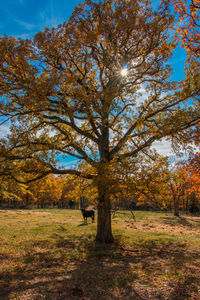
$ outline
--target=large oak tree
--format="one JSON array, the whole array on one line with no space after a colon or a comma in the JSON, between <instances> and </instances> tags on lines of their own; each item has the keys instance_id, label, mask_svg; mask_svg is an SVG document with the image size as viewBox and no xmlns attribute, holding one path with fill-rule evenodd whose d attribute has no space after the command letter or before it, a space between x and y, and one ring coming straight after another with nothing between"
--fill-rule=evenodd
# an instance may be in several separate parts
<instances>
[{"instance_id":1,"label":"large oak tree","mask_svg":"<svg viewBox=\"0 0 200 300\"><path fill-rule=\"evenodd\" d=\"M167 136L172 136L196 123L198 117L186 101L196 96L197 77L192 77L180 83L169 82L171 68L167 63L175 44L170 37L173 24L173 19L164 3L155 13L149 6L149 2L144 0L140 1L119 0L87 1L76 8L70 19L58 28L46 29L35 36L33 41L27 40L17 40L12 37L1 37L0 42L0 63L1 115L4 121L9 119L16 120L8 140L1 142L1 156L4 164L8 161L12 162L12 168L7 169L7 174L19 181L17 164L19 160L22 167L20 172L33 174L30 181L50 173L61 174L73 174L92 179L96 185L98 192L98 222L96 240L103 242L112 242L113 238L111 226L110 203L111 170L114 164L130 157L136 157L141 151L146 153L153 142ZM75 168L61 168L56 162L60 155L85 161L90 171L83 173Z\"/></svg>"}]
</instances>

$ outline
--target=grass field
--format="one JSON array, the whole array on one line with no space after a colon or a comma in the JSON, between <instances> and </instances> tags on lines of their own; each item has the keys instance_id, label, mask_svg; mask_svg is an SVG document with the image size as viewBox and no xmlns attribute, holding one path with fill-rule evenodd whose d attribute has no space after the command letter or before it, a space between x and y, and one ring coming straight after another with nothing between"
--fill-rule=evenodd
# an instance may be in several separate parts
<instances>
[{"instance_id":1,"label":"grass field","mask_svg":"<svg viewBox=\"0 0 200 300\"><path fill-rule=\"evenodd\" d=\"M136 300L147 299L177 300L190 299L200 299L200 217L192 217L186 216L179 218L175 218L171 214L146 212L135 212L136 223L129 212L117 212L113 220L113 231L116 242L111 245L102 245L94 242L96 227L96 223L92 224L89 219L88 225L84 225L80 211L70 210L0 210L0 299L61 299L93 299L97 300L128 299Z\"/></svg>"}]
</instances>

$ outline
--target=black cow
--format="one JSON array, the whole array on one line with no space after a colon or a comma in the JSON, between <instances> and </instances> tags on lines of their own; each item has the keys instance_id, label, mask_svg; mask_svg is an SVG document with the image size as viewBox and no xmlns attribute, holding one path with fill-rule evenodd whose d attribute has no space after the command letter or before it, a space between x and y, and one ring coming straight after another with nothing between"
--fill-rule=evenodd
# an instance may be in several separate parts
<instances>
[{"instance_id":1,"label":"black cow","mask_svg":"<svg viewBox=\"0 0 200 300\"><path fill-rule=\"evenodd\" d=\"M94 220L95 214L94 210L87 210L83 208L81 209L84 220L84 224L87 224L87 218L90 217L91 217L92 221L93 224Z\"/></svg>"}]
</instances>

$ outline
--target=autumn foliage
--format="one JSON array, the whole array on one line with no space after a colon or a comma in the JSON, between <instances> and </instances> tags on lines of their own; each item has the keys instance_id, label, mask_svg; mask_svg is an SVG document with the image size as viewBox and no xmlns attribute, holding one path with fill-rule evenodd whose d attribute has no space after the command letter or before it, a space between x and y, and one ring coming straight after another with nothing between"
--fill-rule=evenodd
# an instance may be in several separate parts
<instances>
[{"instance_id":1,"label":"autumn foliage","mask_svg":"<svg viewBox=\"0 0 200 300\"><path fill-rule=\"evenodd\" d=\"M175 11L177 14L179 19L179 23L177 25L177 34L182 45L187 51L188 52L188 56L193 55L198 58L200 54L200 1L198 0L173 0Z\"/></svg>"}]
</instances>

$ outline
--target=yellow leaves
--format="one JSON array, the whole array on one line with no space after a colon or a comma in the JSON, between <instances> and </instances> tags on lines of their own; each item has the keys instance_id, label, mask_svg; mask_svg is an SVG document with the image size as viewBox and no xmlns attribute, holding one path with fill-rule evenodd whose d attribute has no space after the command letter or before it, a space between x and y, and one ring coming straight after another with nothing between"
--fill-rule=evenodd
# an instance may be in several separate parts
<instances>
[{"instance_id":1,"label":"yellow leaves","mask_svg":"<svg viewBox=\"0 0 200 300\"><path fill-rule=\"evenodd\" d=\"M96 203L97 199L97 190L95 186L91 183L91 180L87 180L83 178L71 176L66 176L63 178L65 194L65 198L69 201L70 200L80 203L80 199L83 198L87 199L92 203Z\"/></svg>"},{"instance_id":2,"label":"yellow leaves","mask_svg":"<svg viewBox=\"0 0 200 300\"><path fill-rule=\"evenodd\" d=\"M183 48L187 49L188 56L193 56L198 58L200 53L199 50L199 40L200 39L196 40L196 36L199 35L199 16L198 12L199 10L199 6L195 8L195 2L191 1L189 6L189 3L183 0L175 0L173 1L175 9L175 10L179 18L179 24L177 24L177 35L179 35L180 36Z\"/></svg>"},{"instance_id":3,"label":"yellow leaves","mask_svg":"<svg viewBox=\"0 0 200 300\"><path fill-rule=\"evenodd\" d=\"M58 202L61 198L63 190L64 183L62 179L58 178L57 177L53 175L49 175L42 179L38 182L34 182L30 184L29 183L29 188L32 194L35 201L42 202Z\"/></svg>"}]
</instances>

